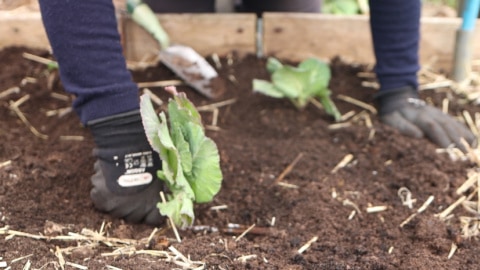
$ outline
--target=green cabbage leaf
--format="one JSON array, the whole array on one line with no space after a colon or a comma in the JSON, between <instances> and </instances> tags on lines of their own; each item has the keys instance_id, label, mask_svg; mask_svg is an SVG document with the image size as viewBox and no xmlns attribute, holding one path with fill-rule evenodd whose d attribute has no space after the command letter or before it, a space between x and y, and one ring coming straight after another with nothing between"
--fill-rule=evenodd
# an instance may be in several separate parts
<instances>
[{"instance_id":1,"label":"green cabbage leaf","mask_svg":"<svg viewBox=\"0 0 480 270\"><path fill-rule=\"evenodd\" d=\"M271 75L271 82L266 80L256 79L253 80L253 91L275 98L287 98L299 109L305 108L313 99L318 98L327 114L331 115L336 121L340 120L341 115L330 97L332 92L328 88L331 77L331 72L328 64L316 58L309 58L303 61L297 66L285 65L275 58L268 58L266 67Z\"/></svg>"},{"instance_id":2,"label":"green cabbage leaf","mask_svg":"<svg viewBox=\"0 0 480 270\"><path fill-rule=\"evenodd\" d=\"M204 203L212 201L214 197L220 190L223 177L220 166L220 159L218 149L214 141L205 135L200 115L193 104L189 101L184 93L176 93L173 98L169 100L167 113L168 121L165 112L156 113L149 96L145 94L140 97L140 110L145 131L149 142L154 150L159 153L162 163L162 167L157 173L158 178L165 182L170 192L167 196L167 202L159 202L157 206L161 214L172 219L177 226L184 228L192 225L194 221L194 203Z\"/></svg>"}]
</instances>

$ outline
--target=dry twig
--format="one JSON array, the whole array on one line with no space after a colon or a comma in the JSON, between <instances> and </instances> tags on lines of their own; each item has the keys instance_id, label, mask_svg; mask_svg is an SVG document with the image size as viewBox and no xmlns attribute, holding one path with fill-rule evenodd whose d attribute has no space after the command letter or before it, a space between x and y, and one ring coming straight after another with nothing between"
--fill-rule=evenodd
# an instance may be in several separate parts
<instances>
[{"instance_id":1,"label":"dry twig","mask_svg":"<svg viewBox=\"0 0 480 270\"><path fill-rule=\"evenodd\" d=\"M221 69L222 65L219 57L218 54L214 53L211 56L212 59L217 69Z\"/></svg>"},{"instance_id":2,"label":"dry twig","mask_svg":"<svg viewBox=\"0 0 480 270\"><path fill-rule=\"evenodd\" d=\"M5 90L1 92L0 93L0 99L12 94L16 94L20 93L20 88L15 86L16 87L12 87Z\"/></svg>"},{"instance_id":3,"label":"dry twig","mask_svg":"<svg viewBox=\"0 0 480 270\"><path fill-rule=\"evenodd\" d=\"M339 99L357 106L366 110L372 113L373 114L377 114L377 112L376 108L371 105L356 99L343 95L342 96L341 94L336 97Z\"/></svg>"},{"instance_id":4,"label":"dry twig","mask_svg":"<svg viewBox=\"0 0 480 270\"><path fill-rule=\"evenodd\" d=\"M166 80L162 81L146 82L141 82L137 83L138 88L153 88L158 87L175 86L182 85L183 83L182 81L178 80Z\"/></svg>"},{"instance_id":5,"label":"dry twig","mask_svg":"<svg viewBox=\"0 0 480 270\"><path fill-rule=\"evenodd\" d=\"M440 213L436 214L435 216L441 219L441 220L445 220L448 216L456 207L464 202L467 198L466 196L463 196L460 198L455 202L445 209L445 210Z\"/></svg>"},{"instance_id":6,"label":"dry twig","mask_svg":"<svg viewBox=\"0 0 480 270\"><path fill-rule=\"evenodd\" d=\"M352 126L353 125L349 122L344 122L346 123L340 123L330 124L328 127L328 129L332 130L336 130Z\"/></svg>"},{"instance_id":7,"label":"dry twig","mask_svg":"<svg viewBox=\"0 0 480 270\"><path fill-rule=\"evenodd\" d=\"M214 206L210 207L210 210L215 211L228 209L228 205L217 205L219 206Z\"/></svg>"},{"instance_id":8,"label":"dry twig","mask_svg":"<svg viewBox=\"0 0 480 270\"><path fill-rule=\"evenodd\" d=\"M55 92L53 92L49 95L53 98L58 99L56 100L66 101L66 102L70 101L70 97L66 95L57 93Z\"/></svg>"},{"instance_id":9,"label":"dry twig","mask_svg":"<svg viewBox=\"0 0 480 270\"><path fill-rule=\"evenodd\" d=\"M270 228L266 227L251 226L247 227L247 225L236 224L234 223L231 223L227 224L226 228L222 228L222 232L229 234L242 234L247 231L249 234L262 235L266 235L270 233L271 232ZM271 224L273 221L273 225L275 223L275 219L273 218Z\"/></svg>"},{"instance_id":10,"label":"dry twig","mask_svg":"<svg viewBox=\"0 0 480 270\"><path fill-rule=\"evenodd\" d=\"M203 111L212 111L219 108L235 103L237 101L234 97L233 99L230 99L219 102L206 105L197 107L198 112Z\"/></svg>"},{"instance_id":11,"label":"dry twig","mask_svg":"<svg viewBox=\"0 0 480 270\"><path fill-rule=\"evenodd\" d=\"M280 182L276 184L278 185L278 186L286 188L297 189L300 187L298 186L297 185L284 182Z\"/></svg>"},{"instance_id":12,"label":"dry twig","mask_svg":"<svg viewBox=\"0 0 480 270\"><path fill-rule=\"evenodd\" d=\"M11 165L12 161L11 163L11 160L8 160L0 163L0 168L1 168Z\"/></svg>"},{"instance_id":13,"label":"dry twig","mask_svg":"<svg viewBox=\"0 0 480 270\"><path fill-rule=\"evenodd\" d=\"M83 141L84 139L84 137L83 136L75 135L63 135L59 137L60 140L65 141Z\"/></svg>"},{"instance_id":14,"label":"dry twig","mask_svg":"<svg viewBox=\"0 0 480 270\"><path fill-rule=\"evenodd\" d=\"M275 180L273 183L275 185L281 182L285 177L287 175L291 172L300 159L303 157L303 153L299 153L296 157L282 172Z\"/></svg>"},{"instance_id":15,"label":"dry twig","mask_svg":"<svg viewBox=\"0 0 480 270\"><path fill-rule=\"evenodd\" d=\"M39 63L43 64L49 66L47 65L57 64L57 62L53 60L38 56L33 54L27 53L23 53L23 57L26 59Z\"/></svg>"},{"instance_id":16,"label":"dry twig","mask_svg":"<svg viewBox=\"0 0 480 270\"><path fill-rule=\"evenodd\" d=\"M34 135L40 138L45 140L48 139L48 136L39 132L27 119L20 109L19 110L19 105L29 98L29 95L27 95L22 98L16 101L17 102L10 101L10 105L9 108L16 113L16 114L21 120L29 129Z\"/></svg>"}]
</instances>

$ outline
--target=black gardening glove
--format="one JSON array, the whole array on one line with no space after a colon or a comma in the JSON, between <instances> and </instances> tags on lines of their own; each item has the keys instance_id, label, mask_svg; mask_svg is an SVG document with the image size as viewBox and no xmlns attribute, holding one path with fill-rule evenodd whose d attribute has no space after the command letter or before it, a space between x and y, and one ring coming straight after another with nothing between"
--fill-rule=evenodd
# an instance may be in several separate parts
<instances>
[{"instance_id":1,"label":"black gardening glove","mask_svg":"<svg viewBox=\"0 0 480 270\"><path fill-rule=\"evenodd\" d=\"M91 193L91 197L96 208L118 218L122 218L129 222L138 223L142 222L152 225L160 225L163 220L156 205L160 200L159 192L163 189L163 184L156 178L156 171L160 169L161 165L160 159L157 153L153 151L147 140L143 127L139 111L132 111L88 122L97 147L92 151L97 159L94 167L95 173L91 179L93 186Z\"/></svg>"},{"instance_id":2,"label":"black gardening glove","mask_svg":"<svg viewBox=\"0 0 480 270\"><path fill-rule=\"evenodd\" d=\"M422 100L420 100L417 91L410 87L403 87L401 88L384 91L380 91L375 98L378 102L379 108L379 115L382 122L397 129L403 134L417 138L426 137L439 146L445 148L453 144L464 151L466 150L460 139L463 138L471 145L475 143L475 137L468 128L453 117L444 113L440 110L427 104Z\"/></svg>"}]
</instances>

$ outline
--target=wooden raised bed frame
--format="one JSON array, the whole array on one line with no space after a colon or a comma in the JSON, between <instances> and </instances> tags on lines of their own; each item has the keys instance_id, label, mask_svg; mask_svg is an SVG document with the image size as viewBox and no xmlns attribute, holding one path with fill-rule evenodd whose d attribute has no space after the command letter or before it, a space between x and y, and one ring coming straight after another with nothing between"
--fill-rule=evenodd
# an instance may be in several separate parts
<instances>
[{"instance_id":1,"label":"wooden raised bed frame","mask_svg":"<svg viewBox=\"0 0 480 270\"><path fill-rule=\"evenodd\" d=\"M165 14L159 16L159 20L171 37L173 42L190 46L205 56L215 53L221 57L234 51L240 54L257 53L297 61L313 56L328 59L339 55L350 61L369 64L374 63L369 25L367 16L339 16L320 14L282 13L267 13L263 16L261 31L257 33L257 21L255 15L249 14L218 13L216 14ZM422 24L420 54L421 63L424 64L436 58L436 67L451 68L455 43L455 33L461 23L460 18L422 18ZM49 45L43 27L40 14L36 12L18 14L0 10L0 49L9 46L21 46L48 49ZM119 30L122 36L126 59L134 62L147 58L158 50L158 46L152 38L125 15L119 15ZM480 58L480 32L477 26L473 45L474 58Z\"/></svg>"}]
</instances>

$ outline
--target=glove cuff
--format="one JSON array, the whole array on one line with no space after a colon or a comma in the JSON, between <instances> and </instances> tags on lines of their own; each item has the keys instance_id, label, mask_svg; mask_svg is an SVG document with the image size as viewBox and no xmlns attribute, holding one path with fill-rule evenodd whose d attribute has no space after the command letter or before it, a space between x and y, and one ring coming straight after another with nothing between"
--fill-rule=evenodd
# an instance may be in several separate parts
<instances>
[{"instance_id":1,"label":"glove cuff","mask_svg":"<svg viewBox=\"0 0 480 270\"><path fill-rule=\"evenodd\" d=\"M381 116L386 115L395 111L403 107L408 103L411 103L412 98L413 100L419 99L419 95L417 90L410 86L405 86L403 87L397 88L389 90L382 90L378 92L378 93L374 95L374 100L377 106L379 115Z\"/></svg>"},{"instance_id":2,"label":"glove cuff","mask_svg":"<svg viewBox=\"0 0 480 270\"><path fill-rule=\"evenodd\" d=\"M96 145L101 148L115 146L124 144L126 145L135 143L134 139L138 139L139 136L145 136L141 116L139 110L131 111L97 119L88 122L87 125L91 131Z\"/></svg>"}]
</instances>

